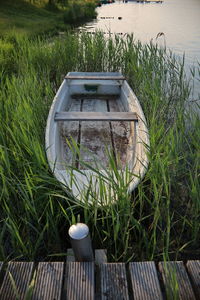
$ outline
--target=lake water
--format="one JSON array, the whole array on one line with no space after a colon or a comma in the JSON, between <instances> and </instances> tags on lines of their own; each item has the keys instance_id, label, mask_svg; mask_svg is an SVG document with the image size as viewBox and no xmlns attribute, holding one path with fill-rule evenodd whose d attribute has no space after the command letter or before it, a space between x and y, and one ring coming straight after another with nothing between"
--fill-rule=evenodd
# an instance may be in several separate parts
<instances>
[{"instance_id":1,"label":"lake water","mask_svg":"<svg viewBox=\"0 0 200 300\"><path fill-rule=\"evenodd\" d=\"M192 66L198 66L198 60L200 63L200 0L164 0L163 3L139 3L132 1L125 3L122 1L117 1L112 4L103 5L97 8L98 15L96 20L87 24L86 29L89 31L94 31L99 29L106 33L110 32L122 34L130 33L134 33L135 38L145 43L151 40L157 41L161 45L166 43L167 47L171 49L176 54L181 56L185 53L187 70ZM161 36L156 40L157 34L161 32L165 34ZM196 81L196 89L200 91L198 84Z\"/></svg>"}]
</instances>

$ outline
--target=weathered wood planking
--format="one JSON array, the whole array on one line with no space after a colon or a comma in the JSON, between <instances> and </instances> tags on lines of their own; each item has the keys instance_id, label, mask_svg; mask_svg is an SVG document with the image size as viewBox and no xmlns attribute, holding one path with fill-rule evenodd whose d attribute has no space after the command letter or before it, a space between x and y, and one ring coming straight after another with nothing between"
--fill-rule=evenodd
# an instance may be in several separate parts
<instances>
[{"instance_id":1,"label":"weathered wood planking","mask_svg":"<svg viewBox=\"0 0 200 300\"><path fill-rule=\"evenodd\" d=\"M100 265L98 264L107 263L107 250L105 249L96 249L95 252L95 264Z\"/></svg>"},{"instance_id":2,"label":"weathered wood planking","mask_svg":"<svg viewBox=\"0 0 200 300\"><path fill-rule=\"evenodd\" d=\"M20 300L26 299L25 298L29 284L31 279L33 267L33 262L9 262L7 268L1 288L0 293L0 299L3 300L16 300L18 296Z\"/></svg>"},{"instance_id":3,"label":"weathered wood planking","mask_svg":"<svg viewBox=\"0 0 200 300\"><path fill-rule=\"evenodd\" d=\"M67 276L69 277L70 275L67 269L66 269L64 274L63 285L62 295L62 299L67 299ZM66 263L71 262L75 262L75 260L74 253L72 248L68 248L70 249L67 249L67 254Z\"/></svg>"},{"instance_id":4,"label":"weathered wood planking","mask_svg":"<svg viewBox=\"0 0 200 300\"><path fill-rule=\"evenodd\" d=\"M67 262L75 262L75 260L74 253L72 248L68 249L67 250Z\"/></svg>"},{"instance_id":5,"label":"weathered wood planking","mask_svg":"<svg viewBox=\"0 0 200 300\"><path fill-rule=\"evenodd\" d=\"M183 263L182 261L179 261L175 262L160 262L159 265L159 269L162 274L163 281L165 286L166 294L173 299L177 296L179 300L191 300L196 299L187 273Z\"/></svg>"},{"instance_id":6,"label":"weathered wood planking","mask_svg":"<svg viewBox=\"0 0 200 300\"><path fill-rule=\"evenodd\" d=\"M116 157L119 168L124 168L128 162L129 152L129 148L130 138L132 138L131 133L131 126L130 122L113 122L111 125L112 134L115 152ZM108 104L109 110L112 112L117 112L124 111L124 108L121 102L122 101L117 101L115 100L109 99ZM132 156L135 153L131 153Z\"/></svg>"},{"instance_id":7,"label":"weathered wood planking","mask_svg":"<svg viewBox=\"0 0 200 300\"><path fill-rule=\"evenodd\" d=\"M1 271L1 279L0 300L17 300L15 299L25 300L31 290L30 287L33 287L33 291L32 300L50 300L69 299L67 300L114 299L118 300L127 299L142 300L158 300L163 299L162 293L159 285L158 276L159 272L157 272L154 262L134 262L129 264L131 287L128 295L128 285L126 275L125 263L107 263L106 250L99 249L95 251L96 284L94 278L94 263L87 263L67 262L65 275L64 272L64 262L39 262L38 267L33 273L34 267L33 262L9 262L5 267L5 275ZM168 299L196 299L200 299L200 261L188 261L185 267L182 262L163 262L159 263L159 267L164 283L164 287L167 292ZM176 294L176 281L179 285ZM3 264L0 261L0 271ZM191 290L193 286L195 293ZM62 283L65 278L65 284Z\"/></svg>"},{"instance_id":8,"label":"weathered wood planking","mask_svg":"<svg viewBox=\"0 0 200 300\"><path fill-rule=\"evenodd\" d=\"M95 252L95 266L96 270L95 275L96 275L95 282L95 299L101 299L100 288L100 277L99 266L102 262L103 263L107 262L107 254L106 256L107 251L104 249L96 249ZM67 252L67 262L75 262L75 258L74 256L73 249L68 249ZM66 295L67 293L67 276L65 276L65 280L63 289L64 291L63 295ZM71 275L69 274L68 274L69 276Z\"/></svg>"},{"instance_id":9,"label":"weathered wood planking","mask_svg":"<svg viewBox=\"0 0 200 300\"><path fill-rule=\"evenodd\" d=\"M154 262L134 262L129 264L129 268L131 277L132 288L133 292L134 300L162 300L163 298L160 286L156 269L155 264Z\"/></svg>"},{"instance_id":10,"label":"weathered wood planking","mask_svg":"<svg viewBox=\"0 0 200 300\"><path fill-rule=\"evenodd\" d=\"M99 121L98 123L90 122L86 122L82 121L81 124L81 135L80 139L81 143L80 154L81 160L92 165L96 167L96 163L100 164L104 163L103 164L105 168L108 164L108 156L106 150L112 150L112 144L110 130L109 122L105 121ZM107 104L105 100L93 99L90 100L84 99L82 109L82 111L91 112L91 111L96 112L107 112ZM84 169L84 167L80 165L80 169Z\"/></svg>"},{"instance_id":11,"label":"weathered wood planking","mask_svg":"<svg viewBox=\"0 0 200 300\"><path fill-rule=\"evenodd\" d=\"M98 264L107 262L107 253L106 249L96 249L95 252L95 264L99 265ZM74 253L72 248L68 249L67 250L67 262L75 262L75 260Z\"/></svg>"},{"instance_id":12,"label":"weathered wood planking","mask_svg":"<svg viewBox=\"0 0 200 300\"><path fill-rule=\"evenodd\" d=\"M36 275L34 288L32 298L32 300L52 300L56 299L57 300L61 299L61 294L63 281L63 277L64 263L62 262L39 262L38 267Z\"/></svg>"},{"instance_id":13,"label":"weathered wood planking","mask_svg":"<svg viewBox=\"0 0 200 300\"><path fill-rule=\"evenodd\" d=\"M95 294L95 298L96 300L100 300L102 299L101 294L101 283L100 268L101 264L106 263L107 263L107 250L105 249L96 249L95 252L95 265L96 269L95 276L95 289L96 287Z\"/></svg>"},{"instance_id":14,"label":"weathered wood planking","mask_svg":"<svg viewBox=\"0 0 200 300\"><path fill-rule=\"evenodd\" d=\"M101 299L103 300L110 299L114 299L118 300L122 299L125 300L129 299L128 291L128 287L126 275L126 271L125 264L123 263L105 263L100 265L101 286Z\"/></svg>"},{"instance_id":15,"label":"weathered wood planking","mask_svg":"<svg viewBox=\"0 0 200 300\"><path fill-rule=\"evenodd\" d=\"M95 291L94 270L94 263L92 262L67 262L66 269L66 284L67 296L67 300L93 300L95 296Z\"/></svg>"},{"instance_id":16,"label":"weathered wood planking","mask_svg":"<svg viewBox=\"0 0 200 300\"><path fill-rule=\"evenodd\" d=\"M137 114L133 112L85 112L72 112L74 111L67 112L63 111L61 112L57 112L55 115L55 121L95 121L93 122L100 121L138 121Z\"/></svg>"},{"instance_id":17,"label":"weathered wood planking","mask_svg":"<svg viewBox=\"0 0 200 300\"><path fill-rule=\"evenodd\" d=\"M61 154L62 160L67 162L68 165L74 165L76 160L76 153L75 148L73 151L73 146L71 150L70 147L67 142L68 141L72 145L71 138L77 143L79 138L79 122L77 121L73 121L71 122L60 122L60 131L62 139L63 147L62 145L60 149L64 152ZM80 112L81 108L81 99L76 99L74 100L73 100L69 109L69 111ZM65 166L62 167L65 168Z\"/></svg>"},{"instance_id":18,"label":"weathered wood planking","mask_svg":"<svg viewBox=\"0 0 200 300\"><path fill-rule=\"evenodd\" d=\"M186 265L189 275L191 279L193 288L197 299L200 298L200 260L195 261L193 260L189 260Z\"/></svg>"}]
</instances>

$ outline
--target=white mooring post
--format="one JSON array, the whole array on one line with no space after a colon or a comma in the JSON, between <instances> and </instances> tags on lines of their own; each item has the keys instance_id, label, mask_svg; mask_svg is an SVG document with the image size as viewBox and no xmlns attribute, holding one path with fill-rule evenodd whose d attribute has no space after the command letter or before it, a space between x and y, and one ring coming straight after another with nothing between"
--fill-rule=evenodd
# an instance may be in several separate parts
<instances>
[{"instance_id":1,"label":"white mooring post","mask_svg":"<svg viewBox=\"0 0 200 300\"><path fill-rule=\"evenodd\" d=\"M73 225L70 227L68 232L70 237L71 243L75 258L76 261L80 262L85 261L85 262L94 261L94 257L92 247L89 231L89 229L87 225L83 223L78 223L74 225Z\"/></svg>"}]
</instances>

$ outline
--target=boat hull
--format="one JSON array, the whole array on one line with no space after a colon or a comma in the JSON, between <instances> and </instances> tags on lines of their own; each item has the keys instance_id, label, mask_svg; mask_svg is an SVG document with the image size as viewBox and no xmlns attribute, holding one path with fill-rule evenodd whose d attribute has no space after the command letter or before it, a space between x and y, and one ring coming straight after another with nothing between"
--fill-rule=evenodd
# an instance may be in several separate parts
<instances>
[{"instance_id":1,"label":"boat hull","mask_svg":"<svg viewBox=\"0 0 200 300\"><path fill-rule=\"evenodd\" d=\"M64 188L79 200L85 202L87 197L89 202L96 201L101 205L117 201L117 197L113 191L113 182L116 183L120 175L124 181L124 185L127 186L127 192L133 191L141 180L146 172L148 164L147 154L149 145L148 131L144 114L137 98L126 81L120 73L94 73L70 72L66 76L57 93L52 104L47 121L46 134L46 146L47 158L51 169L56 178L61 182ZM105 190L105 195L102 195L101 185L102 181Z\"/></svg>"}]
</instances>

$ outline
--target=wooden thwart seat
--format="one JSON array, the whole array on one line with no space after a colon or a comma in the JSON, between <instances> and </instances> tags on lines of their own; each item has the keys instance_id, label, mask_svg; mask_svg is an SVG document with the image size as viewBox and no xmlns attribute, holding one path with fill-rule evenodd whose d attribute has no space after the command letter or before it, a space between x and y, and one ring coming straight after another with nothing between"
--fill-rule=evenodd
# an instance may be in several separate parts
<instances>
[{"instance_id":1,"label":"wooden thwart seat","mask_svg":"<svg viewBox=\"0 0 200 300\"><path fill-rule=\"evenodd\" d=\"M109 101L116 100L121 97L120 96L119 94L97 94L96 92L94 96L94 94L86 93L81 93L83 94L78 93L76 94L72 94L71 97L73 99L92 99L92 100L96 99L109 100Z\"/></svg>"},{"instance_id":2,"label":"wooden thwart seat","mask_svg":"<svg viewBox=\"0 0 200 300\"><path fill-rule=\"evenodd\" d=\"M64 112L57 112L55 115L55 121L138 121L138 117L136 113L132 112L71 112L73 111L66 112L62 111Z\"/></svg>"}]
</instances>

